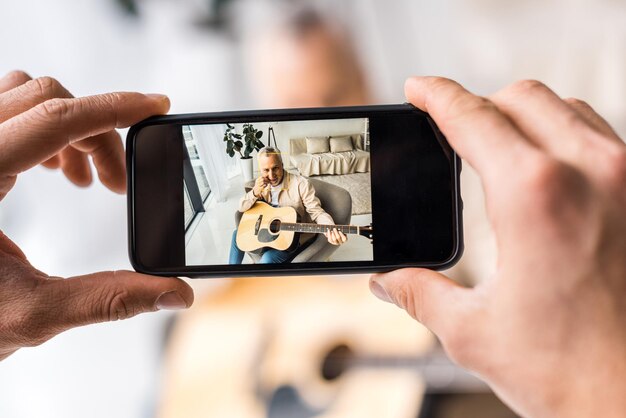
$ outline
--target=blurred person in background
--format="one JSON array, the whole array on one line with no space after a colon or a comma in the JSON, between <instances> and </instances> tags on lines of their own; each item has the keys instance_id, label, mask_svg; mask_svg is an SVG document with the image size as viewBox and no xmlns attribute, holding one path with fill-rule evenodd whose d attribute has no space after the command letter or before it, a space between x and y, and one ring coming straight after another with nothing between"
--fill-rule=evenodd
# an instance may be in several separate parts
<instances>
[{"instance_id":1,"label":"blurred person in background","mask_svg":"<svg viewBox=\"0 0 626 418\"><path fill-rule=\"evenodd\" d=\"M364 291L367 275L337 278L330 277L236 280L201 299L196 309L178 317L169 343L160 416L169 418L232 414L242 417L304 417L316 410L316 416L380 416L381 407L387 411L381 416L412 417L419 411L427 383L416 370L406 367L390 369L372 367L356 368L339 373L337 364L330 371L336 380L330 381L320 375L320 370L330 354L329 364L348 361L352 358L383 358L390 362L411 358L428 362L432 353L437 351L437 341L424 327L418 327L396 312L380 305ZM362 105L372 103L372 92L349 31L340 19L306 3L279 2L261 2L265 8L248 2L241 26L242 61L254 99L259 106L274 108ZM449 367L448 371L462 376L460 380L476 390L487 390L479 381ZM388 408L388 399L392 396L399 400L393 408ZM261 31L253 22L265 22ZM211 337L217 334L222 337L218 340Z\"/></svg>"},{"instance_id":2,"label":"blurred person in background","mask_svg":"<svg viewBox=\"0 0 626 418\"><path fill-rule=\"evenodd\" d=\"M332 382L321 376L319 370L327 354L338 347L344 347L360 356L399 358L413 357L432 349L435 341L425 329L416 327L404 317L380 304L365 291L367 276L324 277L236 280L201 299L196 310L187 315L179 316L169 343L163 394L159 416L168 418L230 415L242 417L302 417L316 411L317 416L375 416L392 396L402 400L386 416L409 416L418 410L424 383L415 372L400 369L396 371L367 369L352 371ZM258 105L265 108L310 107L364 105L372 101L364 72L348 32L339 20L311 5L263 2L269 9L261 10L250 2L242 23L242 57L248 84ZM249 24L250 17L265 24L263 31ZM367 392L367 400L359 399Z\"/></svg>"},{"instance_id":3,"label":"blurred person in background","mask_svg":"<svg viewBox=\"0 0 626 418\"><path fill-rule=\"evenodd\" d=\"M337 20L308 6L288 6L279 4L272 7L271 17L266 18L267 28L262 31L246 31L247 24L242 24L242 55L250 86L258 103L263 107L272 108L315 107L362 105L373 102L364 73L348 31ZM263 15L268 15L267 9Z\"/></svg>"}]
</instances>

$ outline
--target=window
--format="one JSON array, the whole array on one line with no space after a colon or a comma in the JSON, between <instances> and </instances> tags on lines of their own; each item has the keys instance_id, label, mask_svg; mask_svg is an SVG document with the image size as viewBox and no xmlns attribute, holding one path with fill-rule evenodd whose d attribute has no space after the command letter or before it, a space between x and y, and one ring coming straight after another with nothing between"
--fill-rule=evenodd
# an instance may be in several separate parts
<instances>
[{"instance_id":1,"label":"window","mask_svg":"<svg viewBox=\"0 0 626 418\"><path fill-rule=\"evenodd\" d=\"M183 126L182 131L185 144L186 154L183 162L184 178L184 187L185 197L184 201L185 209L185 228L187 229L197 214L204 211L204 204L211 192L207 177L202 164L191 130L189 126Z\"/></svg>"},{"instance_id":2,"label":"window","mask_svg":"<svg viewBox=\"0 0 626 418\"><path fill-rule=\"evenodd\" d=\"M185 197L184 200L184 209L185 227L187 228L197 213L194 211L190 196L189 195L186 184L185 183L184 190Z\"/></svg>"}]
</instances>

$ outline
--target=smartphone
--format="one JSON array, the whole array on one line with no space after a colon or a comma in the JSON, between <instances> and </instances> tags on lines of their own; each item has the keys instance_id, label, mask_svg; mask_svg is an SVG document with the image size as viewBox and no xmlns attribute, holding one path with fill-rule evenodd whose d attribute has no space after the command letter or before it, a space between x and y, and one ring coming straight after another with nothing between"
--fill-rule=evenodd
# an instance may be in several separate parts
<instances>
[{"instance_id":1,"label":"smartphone","mask_svg":"<svg viewBox=\"0 0 626 418\"><path fill-rule=\"evenodd\" d=\"M460 258L463 250L460 178L461 162L429 115L409 104L395 105L226 112L152 117L131 127L127 136L129 254L132 265L139 272L157 275L197 277L326 274L381 272L404 267L449 268Z\"/></svg>"}]
</instances>

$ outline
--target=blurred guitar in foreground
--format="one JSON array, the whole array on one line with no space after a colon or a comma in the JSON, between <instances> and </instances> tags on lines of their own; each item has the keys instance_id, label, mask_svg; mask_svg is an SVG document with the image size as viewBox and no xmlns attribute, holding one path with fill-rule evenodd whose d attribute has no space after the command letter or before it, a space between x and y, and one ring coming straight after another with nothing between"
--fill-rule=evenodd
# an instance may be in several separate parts
<instances>
[{"instance_id":1,"label":"blurred guitar in foreground","mask_svg":"<svg viewBox=\"0 0 626 418\"><path fill-rule=\"evenodd\" d=\"M430 333L397 307L377 301L369 292L365 276L300 278L262 278L222 281L204 298L199 297L192 309L182 314L172 334L167 357L166 372L158 416L164 418L184 417L293 418L337 418L341 417L378 418L416 418L427 386L448 385L456 379L462 385L484 387L477 380L453 367L445 357L428 356L437 343Z\"/></svg>"}]
</instances>

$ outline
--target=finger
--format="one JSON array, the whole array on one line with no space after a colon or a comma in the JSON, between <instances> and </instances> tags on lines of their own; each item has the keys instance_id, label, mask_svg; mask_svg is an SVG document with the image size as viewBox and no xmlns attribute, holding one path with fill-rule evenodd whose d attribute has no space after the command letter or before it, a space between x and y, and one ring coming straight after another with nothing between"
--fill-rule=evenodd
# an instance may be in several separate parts
<instances>
[{"instance_id":1,"label":"finger","mask_svg":"<svg viewBox=\"0 0 626 418\"><path fill-rule=\"evenodd\" d=\"M0 122L3 122L32 108L48 100L55 98L69 98L73 97L58 81L50 77L41 77L27 82L0 95Z\"/></svg>"},{"instance_id":2,"label":"finger","mask_svg":"<svg viewBox=\"0 0 626 418\"><path fill-rule=\"evenodd\" d=\"M507 115L526 136L541 148L551 155L574 166L578 166L588 158L589 154L594 148L590 137L595 140L598 136L594 127L574 109L566 103L555 93L542 83L532 80L526 80L516 83L494 94L491 99L503 113Z\"/></svg>"},{"instance_id":3,"label":"finger","mask_svg":"<svg viewBox=\"0 0 626 418\"><path fill-rule=\"evenodd\" d=\"M17 179L17 175L9 175L7 176L0 176L0 202L5 197L15 184Z\"/></svg>"},{"instance_id":4,"label":"finger","mask_svg":"<svg viewBox=\"0 0 626 418\"><path fill-rule=\"evenodd\" d=\"M55 333L78 326L101 322L131 318L137 314L164 309L183 309L191 306L194 298L192 289L181 279L150 276L127 271L97 273L60 280L46 280L40 287L42 293L39 297L41 309Z\"/></svg>"},{"instance_id":5,"label":"finger","mask_svg":"<svg viewBox=\"0 0 626 418\"><path fill-rule=\"evenodd\" d=\"M370 289L375 296L384 301L392 303L405 310L415 319L431 330L440 337L444 337L455 330L462 320L470 320L470 318L465 318L470 290L462 287L445 276L437 272L425 269L413 269L396 270L385 274L374 275L370 279Z\"/></svg>"},{"instance_id":6,"label":"finger","mask_svg":"<svg viewBox=\"0 0 626 418\"><path fill-rule=\"evenodd\" d=\"M126 176L125 153L120 135L115 130L111 130L102 134L73 143L71 147L91 155L100 180L107 188L117 193L125 193L126 189Z\"/></svg>"},{"instance_id":7,"label":"finger","mask_svg":"<svg viewBox=\"0 0 626 418\"><path fill-rule=\"evenodd\" d=\"M32 79L28 74L22 71L16 70L18 71L12 71L8 73L0 79L0 94L6 92L23 84Z\"/></svg>"},{"instance_id":8,"label":"finger","mask_svg":"<svg viewBox=\"0 0 626 418\"><path fill-rule=\"evenodd\" d=\"M60 159L58 155L56 155L41 163L44 167L51 169L58 169L60 166Z\"/></svg>"},{"instance_id":9,"label":"finger","mask_svg":"<svg viewBox=\"0 0 626 418\"><path fill-rule=\"evenodd\" d=\"M335 229L336 233L336 237L337 245L339 245L343 244L345 237L340 231L336 230Z\"/></svg>"},{"instance_id":10,"label":"finger","mask_svg":"<svg viewBox=\"0 0 626 418\"><path fill-rule=\"evenodd\" d=\"M92 183L92 176L89 161L87 155L70 146L68 146L58 154L61 168L66 177L74 184L80 187L86 187Z\"/></svg>"},{"instance_id":11,"label":"finger","mask_svg":"<svg viewBox=\"0 0 626 418\"><path fill-rule=\"evenodd\" d=\"M14 353L19 349L16 348L14 349L4 350L0 351L0 361L4 360L5 359Z\"/></svg>"},{"instance_id":12,"label":"finger","mask_svg":"<svg viewBox=\"0 0 626 418\"><path fill-rule=\"evenodd\" d=\"M20 248L1 231L0 232L0 252L14 256L24 261L28 260L25 255Z\"/></svg>"},{"instance_id":13,"label":"finger","mask_svg":"<svg viewBox=\"0 0 626 418\"><path fill-rule=\"evenodd\" d=\"M76 143L73 147L92 155L101 182L110 189L119 193L124 193L126 189L124 149L118 133L113 130L97 136ZM19 87L0 96L0 109L8 109L0 114L0 120L5 120L23 112L47 100L55 98L70 98L74 97L58 81L50 77L42 77L30 81ZM62 151L66 156L62 168L69 180L80 186L85 186L90 184L92 180L91 172L86 155L81 155L77 152L66 148L67 151ZM41 164L49 168L57 168L62 160L53 158ZM74 162L77 166L71 166Z\"/></svg>"},{"instance_id":14,"label":"finger","mask_svg":"<svg viewBox=\"0 0 626 418\"><path fill-rule=\"evenodd\" d=\"M608 138L621 143L623 142L607 121L601 116L586 102L575 98L568 98L563 100L592 126Z\"/></svg>"},{"instance_id":15,"label":"finger","mask_svg":"<svg viewBox=\"0 0 626 418\"><path fill-rule=\"evenodd\" d=\"M50 158L66 146L80 140L107 132L116 128L126 127L152 115L165 113L169 108L169 101L166 96L156 95L149 96L137 93L111 93L102 95L79 98L49 100L19 115L12 118L0 125L0 138L9 138L0 144L0 165L4 175L15 175Z\"/></svg>"},{"instance_id":16,"label":"finger","mask_svg":"<svg viewBox=\"0 0 626 418\"><path fill-rule=\"evenodd\" d=\"M345 243L346 242L348 238L347 237L344 233L340 232L339 231L339 235L342 243Z\"/></svg>"},{"instance_id":17,"label":"finger","mask_svg":"<svg viewBox=\"0 0 626 418\"><path fill-rule=\"evenodd\" d=\"M514 125L497 108L490 100L472 94L452 80L434 77L413 77L406 80L405 91L408 100L418 108L429 113L458 154L469 162L483 177L487 181L500 178L503 171L517 164L533 152L533 148Z\"/></svg>"}]
</instances>

